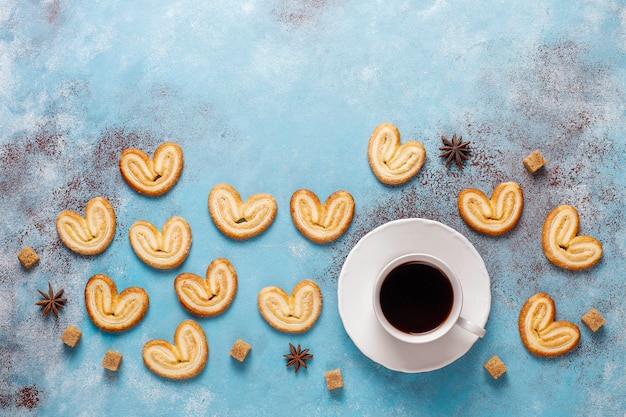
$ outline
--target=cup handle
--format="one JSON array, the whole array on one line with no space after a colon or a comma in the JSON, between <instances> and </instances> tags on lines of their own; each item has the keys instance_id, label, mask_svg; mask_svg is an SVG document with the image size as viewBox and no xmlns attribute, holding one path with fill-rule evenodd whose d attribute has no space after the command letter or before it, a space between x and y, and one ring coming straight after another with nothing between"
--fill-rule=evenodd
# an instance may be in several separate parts
<instances>
[{"instance_id":1,"label":"cup handle","mask_svg":"<svg viewBox=\"0 0 626 417\"><path fill-rule=\"evenodd\" d=\"M481 338L485 335L486 331L485 329L459 316L459 317L456 323L458 325L462 328L476 335L480 338Z\"/></svg>"}]
</instances>

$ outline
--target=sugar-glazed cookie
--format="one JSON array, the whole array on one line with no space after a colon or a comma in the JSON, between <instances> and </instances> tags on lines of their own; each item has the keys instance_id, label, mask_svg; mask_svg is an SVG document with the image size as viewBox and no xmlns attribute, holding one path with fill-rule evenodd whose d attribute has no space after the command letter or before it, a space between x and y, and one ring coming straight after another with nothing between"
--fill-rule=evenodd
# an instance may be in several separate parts
<instances>
[{"instance_id":1,"label":"sugar-glazed cookie","mask_svg":"<svg viewBox=\"0 0 626 417\"><path fill-rule=\"evenodd\" d=\"M258 308L263 318L273 327L281 331L288 332L303 332L307 330L315 323L321 312L322 304L322 294L320 289L314 281L306 279L296 284L290 295L279 287L275 286L269 286L262 289L258 295Z\"/></svg>"},{"instance_id":2,"label":"sugar-glazed cookie","mask_svg":"<svg viewBox=\"0 0 626 417\"><path fill-rule=\"evenodd\" d=\"M533 353L540 356L554 356L563 354L574 348L578 343L580 336L580 330L576 325L568 321L554 321L555 313L555 305L553 300L547 293L539 292L528 299L524 304L521 310L518 323L519 330L522 341L528 350Z\"/></svg>"},{"instance_id":3,"label":"sugar-glazed cookie","mask_svg":"<svg viewBox=\"0 0 626 417\"><path fill-rule=\"evenodd\" d=\"M56 226L58 234L63 243L71 250L84 255L94 255L103 252L111 242L114 236L116 228L116 216L113 208L107 199L103 197L95 197L88 202L85 211L85 217L72 210L64 210L57 215L56 222Z\"/></svg>"},{"instance_id":4,"label":"sugar-glazed cookie","mask_svg":"<svg viewBox=\"0 0 626 417\"><path fill-rule=\"evenodd\" d=\"M211 262L206 271L206 278L203 278L193 273L187 272L182 273L177 276L174 282L175 291L180 302L183 306L193 313L202 316L213 316L221 313L229 307L235 297L237 290L237 275L235 269L229 260L225 258L217 258Z\"/></svg>"},{"instance_id":5,"label":"sugar-glazed cookie","mask_svg":"<svg viewBox=\"0 0 626 417\"><path fill-rule=\"evenodd\" d=\"M572 205L559 205L552 210L547 216L543 226L542 235L542 243L544 252L549 261L562 268L573 270L578 270L588 268L592 266L598 262L602 255L603 251L601 243L591 236L577 235L579 228L579 216L577 211Z\"/></svg>"},{"instance_id":6,"label":"sugar-glazed cookie","mask_svg":"<svg viewBox=\"0 0 626 417\"><path fill-rule=\"evenodd\" d=\"M480 190L473 188L467 188L461 191L458 196L458 206L459 212L464 221L471 227L477 231L490 235L500 235L509 231L516 225L521 215L524 203L523 193L520 185L514 182L505 182L497 185L492 194L490 199Z\"/></svg>"},{"instance_id":7,"label":"sugar-glazed cookie","mask_svg":"<svg viewBox=\"0 0 626 417\"><path fill-rule=\"evenodd\" d=\"M277 209L277 205L276 201L272 195L267 193L260 193L252 195L244 203L242 200L238 191L228 184L222 183L214 186L211 191L208 198L208 208L212 219L219 230L226 235L232 238L239 239L244 239L252 237L259 234L268 228L274 220Z\"/></svg>"},{"instance_id":8,"label":"sugar-glazed cookie","mask_svg":"<svg viewBox=\"0 0 626 417\"><path fill-rule=\"evenodd\" d=\"M147 264L153 267L161 269L173 268L181 264L187 256L191 246L192 238L191 230L188 224L184 218L178 216L174 216L167 220L164 225L161 233L152 223L142 220L137 221L129 228L129 237L132 248L138 257Z\"/></svg>"},{"instance_id":9,"label":"sugar-glazed cookie","mask_svg":"<svg viewBox=\"0 0 626 417\"><path fill-rule=\"evenodd\" d=\"M116 332L125 330L135 325L144 317L149 305L149 298L147 292L142 288L134 286L126 288L120 293L117 292L117 288L115 283L111 278L104 274L96 274L90 278L86 285L84 293L87 312L93 323L104 330Z\"/></svg>"},{"instance_id":10,"label":"sugar-glazed cookie","mask_svg":"<svg viewBox=\"0 0 626 417\"><path fill-rule=\"evenodd\" d=\"M309 190L305 189L299 189L293 193L290 203L290 209L293 222L296 227L303 235L312 240L320 243L332 241L340 236L346 231L352 220L355 206L354 200L351 194L344 190L337 191L330 195L322 206L316 194Z\"/></svg>"},{"instance_id":11,"label":"sugar-glazed cookie","mask_svg":"<svg viewBox=\"0 0 626 417\"><path fill-rule=\"evenodd\" d=\"M145 365L153 372L163 377L173 379L184 379L192 377L198 374L205 366L208 357L209 349L205 334L202 328L197 322L188 319L181 322L177 327L174 336L174 344L162 339L154 339L147 342L143 347L142 354Z\"/></svg>"},{"instance_id":12,"label":"sugar-glazed cookie","mask_svg":"<svg viewBox=\"0 0 626 417\"><path fill-rule=\"evenodd\" d=\"M374 130L369 140L368 149L368 158L371 168L378 179L382 182L389 185L404 183L420 171L425 161L426 156L426 152L422 143L417 141L408 141L401 145L400 131L393 123L385 122L377 126Z\"/></svg>"},{"instance_id":13,"label":"sugar-glazed cookie","mask_svg":"<svg viewBox=\"0 0 626 417\"><path fill-rule=\"evenodd\" d=\"M146 153L139 149L129 148L122 151L119 163L120 172L128 184L135 190L141 193L152 196L160 195L168 191L177 181L181 173L184 164L182 148L176 143L172 142L165 142L158 146L152 159Z\"/></svg>"}]
</instances>

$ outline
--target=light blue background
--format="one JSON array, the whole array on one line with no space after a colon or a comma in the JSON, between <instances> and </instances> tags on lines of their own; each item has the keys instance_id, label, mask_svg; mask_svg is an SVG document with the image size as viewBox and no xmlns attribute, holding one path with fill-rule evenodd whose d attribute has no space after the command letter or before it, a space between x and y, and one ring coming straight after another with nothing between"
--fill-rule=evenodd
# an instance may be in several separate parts
<instances>
[{"instance_id":1,"label":"light blue background","mask_svg":"<svg viewBox=\"0 0 626 417\"><path fill-rule=\"evenodd\" d=\"M207 415L408 416L419 415L622 416L626 413L624 239L625 159L626 9L622 0L531 2L280 0L258 1L142 1L0 0L0 301L0 415ZM483 257L492 279L493 303L486 335L460 360L438 371L422 374L393 373L363 356L345 333L337 309L337 281L343 260L361 236L384 222L409 216L439 220L466 235ZM142 345L151 338L171 339L177 323L191 316L177 303L172 279L183 270L203 275L210 261L222 255L230 259L239 274L239 292L229 310L219 317L198 319L207 334L210 352L205 371L188 381L167 381L146 370L141 358ZM228 240L213 226L205 203L212 185L229 182L245 197L261 191L274 194L279 210L273 225L259 237L243 242ZM546 214L557 204L573 204L580 211L581 233L593 235L604 244L604 256L596 267L573 273L550 265L541 249L541 227ZM86 280L94 273L108 273L120 287L142 285L152 297L149 312L138 326L121 334L108 334L93 325L85 312L83 294ZM548 360L531 355L522 345L516 326L522 302L539 290L553 295L558 317L580 324L582 334L579 346L569 354ZM309 188L323 199L338 188L352 192L357 206L353 222L346 234L332 244L317 245L300 236L290 220L289 199L297 188ZM499 182L511 180L522 184L526 206L517 228L502 237L485 237L468 228L457 214L456 196L462 188L475 187L489 194ZM272 329L258 314L255 295L267 284L288 289L304 277L316 280L323 290L324 306L317 324L305 334L283 334ZM132 146L151 152L164 140L177 141L183 148L186 164L177 186L160 198L146 198L132 191L120 176L117 164L121 149ZM98 194L107 197L116 209L118 227L115 240L104 253L89 258L73 254L59 242L54 225L56 214L66 208L82 211L87 201ZM376 180L367 162L367 142L374 127L385 120L397 124L404 140L422 140L428 157L420 173L404 186L386 187ZM193 244L187 261L175 270L157 271L141 263L130 247L126 231L139 218L161 225L173 214L185 217L193 229ZM472 155L466 169L445 168L439 156L440 136L456 133L471 141ZM55 288L65 288L69 301L59 317L40 317L37 289L45 289L49 280ZM310 348L315 357L297 374L284 366L289 341ZM549 160L542 174L530 176L520 161L536 148ZM26 272L15 257L24 244L34 246L42 257L39 265ZM106 349L120 350L125 356L118 374L105 372L100 363ZM579 319L590 307L597 307L608 323L594 334ZM82 328L83 338L74 350L65 347L58 337L69 323ZM241 365L227 354L236 337L250 342L253 351ZM509 366L506 375L494 381L482 366L495 353ZM346 387L332 392L326 389L323 371L340 367Z\"/></svg>"}]
</instances>

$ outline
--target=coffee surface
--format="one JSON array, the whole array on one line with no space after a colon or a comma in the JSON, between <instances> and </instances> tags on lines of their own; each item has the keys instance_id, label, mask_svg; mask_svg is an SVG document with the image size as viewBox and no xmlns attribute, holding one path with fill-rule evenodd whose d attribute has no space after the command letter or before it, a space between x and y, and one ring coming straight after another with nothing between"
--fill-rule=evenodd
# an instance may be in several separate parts
<instances>
[{"instance_id":1,"label":"coffee surface","mask_svg":"<svg viewBox=\"0 0 626 417\"><path fill-rule=\"evenodd\" d=\"M380 296L381 309L387 321L400 331L411 334L428 332L436 328L446 320L451 311L453 303L453 291L451 283L442 271L435 267L428 264L417 262L410 262L399 265L388 274L381 287Z\"/></svg>"}]
</instances>

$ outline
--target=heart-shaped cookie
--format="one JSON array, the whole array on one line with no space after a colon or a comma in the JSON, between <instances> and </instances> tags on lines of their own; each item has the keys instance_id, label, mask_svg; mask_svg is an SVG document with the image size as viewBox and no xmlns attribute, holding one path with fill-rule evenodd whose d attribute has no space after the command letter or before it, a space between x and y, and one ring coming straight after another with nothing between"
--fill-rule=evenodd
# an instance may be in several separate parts
<instances>
[{"instance_id":1,"label":"heart-shaped cookie","mask_svg":"<svg viewBox=\"0 0 626 417\"><path fill-rule=\"evenodd\" d=\"M127 288L118 294L116 284L111 278L104 274L96 274L89 279L86 285L84 293L87 312L93 323L104 330L117 332L125 330L133 326L141 320L147 311L149 304L149 298L147 292L142 288L134 286Z\"/></svg>"},{"instance_id":2,"label":"heart-shaped cookie","mask_svg":"<svg viewBox=\"0 0 626 417\"><path fill-rule=\"evenodd\" d=\"M214 186L211 191L208 198L208 208L212 219L220 231L231 238L244 239L252 237L259 234L269 227L275 217L277 209L277 202L271 194L263 193L254 194L247 199L244 203L236 189L228 184L222 183Z\"/></svg>"},{"instance_id":3,"label":"heart-shaped cookie","mask_svg":"<svg viewBox=\"0 0 626 417\"><path fill-rule=\"evenodd\" d=\"M554 264L562 268L573 270L578 270L591 267L598 262L601 257L603 252L601 242L590 236L577 235L579 228L579 216L577 211L572 205L559 205L552 210L547 216L543 226L542 235L542 243L544 252L547 258Z\"/></svg>"},{"instance_id":4,"label":"heart-shaped cookie","mask_svg":"<svg viewBox=\"0 0 626 417\"><path fill-rule=\"evenodd\" d=\"M111 242L114 236L116 227L116 216L113 208L106 198L102 197L95 197L88 202L85 211L85 217L71 210L64 210L57 215L56 222L56 226L59 237L68 248L78 253L85 255L92 255L100 253L106 249Z\"/></svg>"},{"instance_id":5,"label":"heart-shaped cookie","mask_svg":"<svg viewBox=\"0 0 626 417\"><path fill-rule=\"evenodd\" d=\"M160 233L152 223L142 220L137 221L129 228L129 237L132 248L138 257L147 264L153 267L163 269L172 268L181 264L187 256L191 246L192 238L191 230L188 224L184 218L175 216L168 219L165 223Z\"/></svg>"},{"instance_id":6,"label":"heart-shaped cookie","mask_svg":"<svg viewBox=\"0 0 626 417\"><path fill-rule=\"evenodd\" d=\"M120 171L123 177L130 186L137 191L147 195L154 196L162 194L169 190L177 181L181 173L184 163L182 150L179 145L173 142L165 142L158 146L152 159L144 152L138 149L130 148L123 150L120 158L119 165Z\"/></svg>"},{"instance_id":7,"label":"heart-shaped cookie","mask_svg":"<svg viewBox=\"0 0 626 417\"><path fill-rule=\"evenodd\" d=\"M520 334L522 341L528 350L533 353L540 356L554 356L562 354L574 348L578 343L580 336L579 328L573 323L566 321L554 321L555 313L555 305L553 300L547 293L539 292L528 299L523 306L520 313L518 324Z\"/></svg>"},{"instance_id":8,"label":"heart-shaped cookie","mask_svg":"<svg viewBox=\"0 0 626 417\"><path fill-rule=\"evenodd\" d=\"M521 215L524 203L523 193L521 187L516 182L505 182L497 185L492 194L490 199L480 190L473 188L468 188L461 191L458 196L458 208L461 216L468 225L477 231L490 235L500 235L509 231L516 225Z\"/></svg>"},{"instance_id":9,"label":"heart-shaped cookie","mask_svg":"<svg viewBox=\"0 0 626 417\"><path fill-rule=\"evenodd\" d=\"M192 377L199 373L205 366L208 357L209 349L205 334L201 326L196 322L192 320L184 320L177 327L174 336L174 344L162 339L154 339L147 342L143 347L142 354L144 362L149 369L162 377L174 379L183 379Z\"/></svg>"},{"instance_id":10,"label":"heart-shaped cookie","mask_svg":"<svg viewBox=\"0 0 626 417\"><path fill-rule=\"evenodd\" d=\"M176 293L181 304L190 311L195 314L202 316L211 316L219 314L228 308L232 302L237 292L237 275L233 266L229 260L225 258L217 258L211 262L206 271L206 280L193 273L185 272L180 274L175 278L174 285Z\"/></svg>"},{"instance_id":11,"label":"heart-shaped cookie","mask_svg":"<svg viewBox=\"0 0 626 417\"><path fill-rule=\"evenodd\" d=\"M306 279L296 284L290 295L279 287L275 286L269 286L262 289L258 295L258 308L263 318L273 327L281 331L288 332L303 332L307 330L315 323L321 312L322 304L322 294L320 289L314 281Z\"/></svg>"},{"instance_id":12,"label":"heart-shaped cookie","mask_svg":"<svg viewBox=\"0 0 626 417\"><path fill-rule=\"evenodd\" d=\"M426 156L426 152L422 143L417 141L408 141L401 145L400 133L397 127L393 123L385 122L377 126L374 130L369 140L368 149L368 157L369 163L376 177L382 182L390 185L403 183L407 181L417 173L423 166Z\"/></svg>"},{"instance_id":13,"label":"heart-shaped cookie","mask_svg":"<svg viewBox=\"0 0 626 417\"><path fill-rule=\"evenodd\" d=\"M290 203L290 209L293 222L299 231L308 238L316 242L328 242L340 237L346 230L352 221L355 205L354 200L352 196L349 192L342 190L337 191L330 195L322 206L316 194L309 190L305 189L299 189L293 193Z\"/></svg>"}]
</instances>

